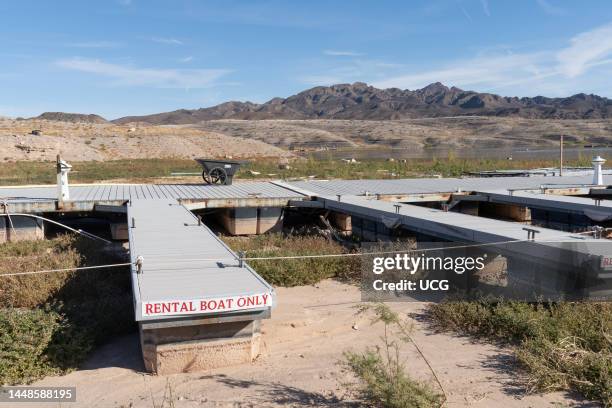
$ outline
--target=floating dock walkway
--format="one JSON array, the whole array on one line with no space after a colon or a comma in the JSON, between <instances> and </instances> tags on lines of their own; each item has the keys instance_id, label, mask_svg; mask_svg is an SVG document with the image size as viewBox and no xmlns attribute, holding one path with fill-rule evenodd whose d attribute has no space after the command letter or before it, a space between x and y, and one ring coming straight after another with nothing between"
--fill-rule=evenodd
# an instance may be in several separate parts
<instances>
[{"instance_id":1,"label":"floating dock walkway","mask_svg":"<svg viewBox=\"0 0 612 408\"><path fill-rule=\"evenodd\" d=\"M192 369L212 367L250 360L259 354L259 320L268 317L275 301L275 291L253 269L243 262L207 227L196 216L175 200L169 199L144 200L136 199L129 202L127 210L135 314L140 328L143 353L146 369L157 372L174 372L183 369L187 358ZM208 320L203 317L212 315L216 318Z\"/></svg>"}]
</instances>

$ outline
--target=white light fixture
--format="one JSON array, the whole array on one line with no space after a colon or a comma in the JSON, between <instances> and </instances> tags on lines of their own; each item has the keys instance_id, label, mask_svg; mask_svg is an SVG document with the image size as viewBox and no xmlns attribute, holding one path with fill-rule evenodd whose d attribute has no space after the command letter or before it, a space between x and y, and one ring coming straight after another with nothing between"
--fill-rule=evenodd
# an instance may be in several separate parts
<instances>
[{"instance_id":1,"label":"white light fixture","mask_svg":"<svg viewBox=\"0 0 612 408\"><path fill-rule=\"evenodd\" d=\"M58 197L59 201L65 201L70 199L69 192L68 178L68 174L73 167L65 161L64 162L58 154L57 159L57 177L58 193Z\"/></svg>"},{"instance_id":2,"label":"white light fixture","mask_svg":"<svg viewBox=\"0 0 612 408\"><path fill-rule=\"evenodd\" d=\"M598 155L592 159L592 163L594 172L593 177L593 184L596 185L604 185L603 180L602 165L607 161Z\"/></svg>"}]
</instances>

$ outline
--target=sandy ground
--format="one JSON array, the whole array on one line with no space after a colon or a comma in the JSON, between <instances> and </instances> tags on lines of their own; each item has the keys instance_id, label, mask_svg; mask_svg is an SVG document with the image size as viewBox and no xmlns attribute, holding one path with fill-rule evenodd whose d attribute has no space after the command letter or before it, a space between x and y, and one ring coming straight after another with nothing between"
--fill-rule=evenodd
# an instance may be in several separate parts
<instances>
[{"instance_id":1,"label":"sandy ground","mask_svg":"<svg viewBox=\"0 0 612 408\"><path fill-rule=\"evenodd\" d=\"M342 384L352 380L338 363L344 350L360 351L379 343L383 327L379 324L372 326L368 316L356 316L353 306L359 302L360 296L358 288L333 281L325 281L315 286L278 289L278 305L271 320L265 321L262 328L264 344L261 356L253 363L200 373L182 374L163 377L143 373L137 335L127 336L99 349L81 369L63 377L49 377L35 384L41 386L76 386L78 403L74 404L64 403L62 407L160 407L167 391L172 389L174 406L167 399L164 406L188 407L355 406ZM595 406L564 393L552 393L544 395L523 395L517 372L512 369L513 360L508 350L484 343L475 343L466 338L433 333L422 318L422 303L394 303L391 307L411 318L414 324L413 337L439 376L448 396L447 407L550 407ZM428 381L432 378L423 359L412 345L406 344L402 350L407 369L413 377ZM20 407L37 406L20 403ZM38 406L59 406L52 404L41 404Z\"/></svg>"}]
</instances>

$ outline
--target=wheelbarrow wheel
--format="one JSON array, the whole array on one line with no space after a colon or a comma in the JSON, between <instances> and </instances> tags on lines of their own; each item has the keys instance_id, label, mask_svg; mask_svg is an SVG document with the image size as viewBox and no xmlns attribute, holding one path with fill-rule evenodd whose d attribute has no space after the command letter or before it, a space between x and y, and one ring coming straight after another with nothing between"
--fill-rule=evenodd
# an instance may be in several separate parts
<instances>
[{"instance_id":1,"label":"wheelbarrow wheel","mask_svg":"<svg viewBox=\"0 0 612 408\"><path fill-rule=\"evenodd\" d=\"M210 176L207 170L203 170L202 175L203 180L208 184L212 184L212 181Z\"/></svg>"},{"instance_id":2,"label":"wheelbarrow wheel","mask_svg":"<svg viewBox=\"0 0 612 408\"><path fill-rule=\"evenodd\" d=\"M227 175L226 171L222 168L218 167L214 167L208 174L210 178L210 184L218 184L223 185L225 184L227 179Z\"/></svg>"}]
</instances>

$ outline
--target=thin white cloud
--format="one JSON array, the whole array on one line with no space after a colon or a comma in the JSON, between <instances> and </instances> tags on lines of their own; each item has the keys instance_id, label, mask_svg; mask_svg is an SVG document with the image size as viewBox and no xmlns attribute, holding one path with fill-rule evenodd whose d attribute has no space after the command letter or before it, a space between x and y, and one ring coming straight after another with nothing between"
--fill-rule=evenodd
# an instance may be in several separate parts
<instances>
[{"instance_id":1,"label":"thin white cloud","mask_svg":"<svg viewBox=\"0 0 612 408\"><path fill-rule=\"evenodd\" d=\"M463 14L470 23L474 22L471 16L464 7L460 6L460 8Z\"/></svg>"},{"instance_id":2,"label":"thin white cloud","mask_svg":"<svg viewBox=\"0 0 612 408\"><path fill-rule=\"evenodd\" d=\"M466 89L476 89L507 94L530 95L543 94L553 96L564 96L570 93L589 92L607 95L612 94L612 68L612 23L577 35L570 39L567 48L517 53L506 51L484 52L473 57L453 61L437 68L416 70L409 72L384 72L380 79L372 81L373 85L382 88L394 87L408 89L416 89L438 81Z\"/></svg>"},{"instance_id":3,"label":"thin white cloud","mask_svg":"<svg viewBox=\"0 0 612 408\"><path fill-rule=\"evenodd\" d=\"M551 74L551 68L547 61L551 57L545 53L528 53L524 54L484 55L465 60L456 61L451 65L438 69L429 70L425 72L410 73L380 80L373 84L378 87L387 88L395 87L399 88L416 89L438 81L459 87L490 86L502 87L518 83L535 78L542 78Z\"/></svg>"},{"instance_id":4,"label":"thin white cloud","mask_svg":"<svg viewBox=\"0 0 612 408\"><path fill-rule=\"evenodd\" d=\"M324 54L330 56L340 56L355 57L362 56L365 54L352 51L344 50L327 50L323 51Z\"/></svg>"},{"instance_id":5,"label":"thin white cloud","mask_svg":"<svg viewBox=\"0 0 612 408\"><path fill-rule=\"evenodd\" d=\"M194 57L192 56L189 56L179 59L179 62L186 63L193 61Z\"/></svg>"},{"instance_id":6,"label":"thin white cloud","mask_svg":"<svg viewBox=\"0 0 612 408\"><path fill-rule=\"evenodd\" d=\"M480 0L482 5L483 11L486 16L490 16L491 14L490 12L488 0Z\"/></svg>"},{"instance_id":7,"label":"thin white cloud","mask_svg":"<svg viewBox=\"0 0 612 408\"><path fill-rule=\"evenodd\" d=\"M187 89L204 88L211 86L221 77L232 71L225 69L163 69L141 68L130 66L109 63L94 59L76 58L57 60L56 65L62 68L77 71L98 75L112 79L111 84L117 86L143 86L163 88L183 88Z\"/></svg>"},{"instance_id":8,"label":"thin white cloud","mask_svg":"<svg viewBox=\"0 0 612 408\"><path fill-rule=\"evenodd\" d=\"M557 56L560 66L560 71L569 78L573 78L582 74L591 66L603 63L612 55L612 23L579 34L571 39L570 46L560 51Z\"/></svg>"},{"instance_id":9,"label":"thin white cloud","mask_svg":"<svg viewBox=\"0 0 612 408\"><path fill-rule=\"evenodd\" d=\"M117 0L117 3L123 6L130 6L132 4L132 0Z\"/></svg>"},{"instance_id":10,"label":"thin white cloud","mask_svg":"<svg viewBox=\"0 0 612 408\"><path fill-rule=\"evenodd\" d=\"M158 43L162 44L171 45L183 45L184 43L180 40L173 38L157 37L153 37L151 40Z\"/></svg>"},{"instance_id":11,"label":"thin white cloud","mask_svg":"<svg viewBox=\"0 0 612 408\"><path fill-rule=\"evenodd\" d=\"M564 9L560 7L556 6L552 4L547 0L536 0L536 1L538 5L546 14L553 15L566 15L567 11Z\"/></svg>"},{"instance_id":12,"label":"thin white cloud","mask_svg":"<svg viewBox=\"0 0 612 408\"><path fill-rule=\"evenodd\" d=\"M109 41L90 41L88 42L80 42L70 43L66 44L67 47L80 48L114 48L122 46L120 43Z\"/></svg>"}]
</instances>

